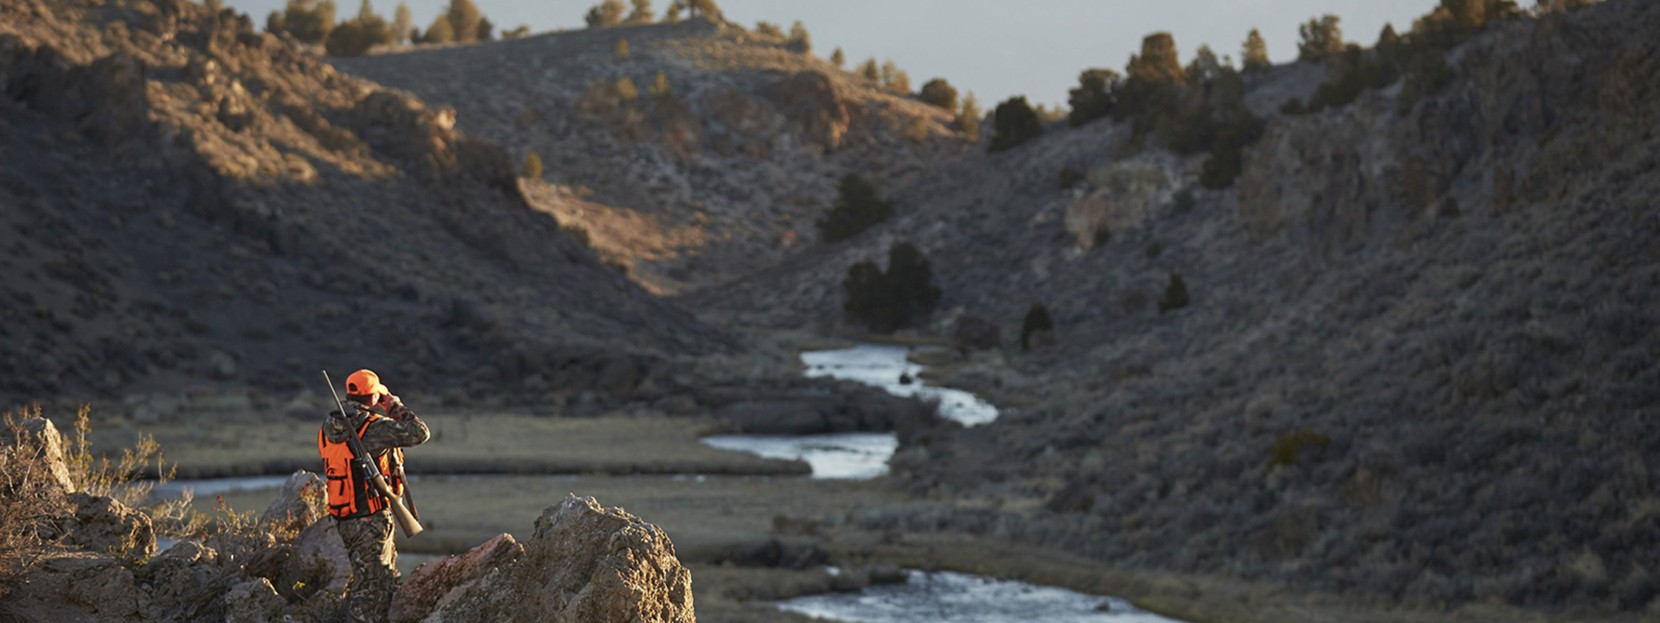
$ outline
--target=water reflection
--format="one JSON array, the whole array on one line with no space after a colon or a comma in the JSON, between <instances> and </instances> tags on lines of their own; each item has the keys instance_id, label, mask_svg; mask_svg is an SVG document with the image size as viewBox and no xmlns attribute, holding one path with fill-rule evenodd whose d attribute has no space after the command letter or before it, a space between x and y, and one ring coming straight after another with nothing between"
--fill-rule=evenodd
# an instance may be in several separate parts
<instances>
[{"instance_id":1,"label":"water reflection","mask_svg":"<svg viewBox=\"0 0 1660 623\"><path fill-rule=\"evenodd\" d=\"M701 441L716 448L754 453L762 457L789 460L798 459L806 461L812 467L812 477L823 479L869 479L885 474L887 470L887 461L897 448L897 439L893 433L837 433L799 436L725 435L706 437Z\"/></svg>"}]
</instances>

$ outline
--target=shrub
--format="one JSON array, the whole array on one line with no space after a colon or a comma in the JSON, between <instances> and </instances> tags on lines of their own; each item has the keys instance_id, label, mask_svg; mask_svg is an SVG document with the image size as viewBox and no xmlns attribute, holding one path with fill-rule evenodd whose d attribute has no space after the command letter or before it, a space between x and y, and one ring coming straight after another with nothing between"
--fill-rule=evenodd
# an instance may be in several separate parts
<instances>
[{"instance_id":1,"label":"shrub","mask_svg":"<svg viewBox=\"0 0 1660 623\"><path fill-rule=\"evenodd\" d=\"M648 90L649 95L657 99L667 98L672 95L672 91L665 73L661 71L659 71Z\"/></svg>"},{"instance_id":2,"label":"shrub","mask_svg":"<svg viewBox=\"0 0 1660 623\"><path fill-rule=\"evenodd\" d=\"M500 34L503 40L512 40L524 38L530 34L530 27L526 24L522 24L510 30L504 31Z\"/></svg>"},{"instance_id":3,"label":"shrub","mask_svg":"<svg viewBox=\"0 0 1660 623\"><path fill-rule=\"evenodd\" d=\"M629 77L623 77L618 79L615 85L615 90L618 97L624 102L636 100L639 95L638 89Z\"/></svg>"},{"instance_id":4,"label":"shrub","mask_svg":"<svg viewBox=\"0 0 1660 623\"><path fill-rule=\"evenodd\" d=\"M881 79L881 74L877 64L874 58L869 58L858 67L857 73L870 81L880 83Z\"/></svg>"},{"instance_id":5,"label":"shrub","mask_svg":"<svg viewBox=\"0 0 1660 623\"><path fill-rule=\"evenodd\" d=\"M1300 40L1298 46L1300 60L1318 60L1342 53L1345 47L1342 37L1339 16L1327 14L1319 18L1312 18L1307 22L1299 26Z\"/></svg>"},{"instance_id":6,"label":"shrub","mask_svg":"<svg viewBox=\"0 0 1660 623\"><path fill-rule=\"evenodd\" d=\"M632 0L632 10L626 19L626 22L632 24L648 24L655 20L655 13L651 5L651 0Z\"/></svg>"},{"instance_id":7,"label":"shrub","mask_svg":"<svg viewBox=\"0 0 1660 623\"><path fill-rule=\"evenodd\" d=\"M816 224L825 243L834 243L850 238L891 217L893 210L891 204L883 200L875 186L861 176L851 173L843 176L838 185L838 196L832 207Z\"/></svg>"},{"instance_id":8,"label":"shrub","mask_svg":"<svg viewBox=\"0 0 1660 623\"><path fill-rule=\"evenodd\" d=\"M1040 303L1033 303L1023 319L1021 333L1021 344L1023 350L1030 350L1030 339L1033 334L1042 331L1053 331L1053 325L1051 317L1045 306Z\"/></svg>"},{"instance_id":9,"label":"shrub","mask_svg":"<svg viewBox=\"0 0 1660 623\"><path fill-rule=\"evenodd\" d=\"M994 113L994 133L989 146L989 152L997 152L1015 147L1041 135L1042 131L1041 123L1036 113L1028 103L1024 96L1015 96L998 105Z\"/></svg>"},{"instance_id":10,"label":"shrub","mask_svg":"<svg viewBox=\"0 0 1660 623\"><path fill-rule=\"evenodd\" d=\"M532 151L527 154L524 160L522 167L522 176L529 179L535 179L539 180L542 176L544 171L542 161L536 152Z\"/></svg>"},{"instance_id":11,"label":"shrub","mask_svg":"<svg viewBox=\"0 0 1660 623\"><path fill-rule=\"evenodd\" d=\"M392 43L397 39L397 35L382 17L374 13L369 0L363 0L356 18L343 22L331 30L326 38L325 49L329 55L338 57L361 56L374 46Z\"/></svg>"},{"instance_id":12,"label":"shrub","mask_svg":"<svg viewBox=\"0 0 1660 623\"><path fill-rule=\"evenodd\" d=\"M1071 126L1076 127L1111 114L1115 95L1122 81L1122 77L1115 71L1108 69L1090 69L1081 73L1078 87L1069 91L1069 106L1068 121Z\"/></svg>"},{"instance_id":13,"label":"shrub","mask_svg":"<svg viewBox=\"0 0 1660 623\"><path fill-rule=\"evenodd\" d=\"M62 513L66 506L41 454L42 450L22 424L21 418L39 414L36 407L32 412L27 410L20 416L8 412L3 416L10 439L0 443L0 597L4 597L12 583L39 560L43 545L42 530L49 528L51 518Z\"/></svg>"},{"instance_id":14,"label":"shrub","mask_svg":"<svg viewBox=\"0 0 1660 623\"><path fill-rule=\"evenodd\" d=\"M862 261L851 266L843 285L846 296L844 310L855 320L878 332L890 332L908 325L915 319L924 318L933 311L942 292L932 284L931 264L916 247L907 242L899 242L890 247L887 272L882 271L873 261Z\"/></svg>"},{"instance_id":15,"label":"shrub","mask_svg":"<svg viewBox=\"0 0 1660 623\"><path fill-rule=\"evenodd\" d=\"M783 40L785 37L783 30L776 24L764 20L756 22L755 32L765 37L776 40Z\"/></svg>"},{"instance_id":16,"label":"shrub","mask_svg":"<svg viewBox=\"0 0 1660 623\"><path fill-rule=\"evenodd\" d=\"M1305 450L1315 446L1323 448L1329 447L1331 441L1328 436L1303 428L1280 435L1269 450L1269 456L1266 463L1269 470L1292 466Z\"/></svg>"},{"instance_id":17,"label":"shrub","mask_svg":"<svg viewBox=\"0 0 1660 623\"><path fill-rule=\"evenodd\" d=\"M599 4L591 7L585 16L585 21L588 27L593 28L609 27L619 25L622 21L626 9L621 0L605 0Z\"/></svg>"},{"instance_id":18,"label":"shrub","mask_svg":"<svg viewBox=\"0 0 1660 623\"><path fill-rule=\"evenodd\" d=\"M841 48L837 47L833 51L830 57L829 61L838 68L842 68L846 62L845 54Z\"/></svg>"},{"instance_id":19,"label":"shrub","mask_svg":"<svg viewBox=\"0 0 1660 623\"><path fill-rule=\"evenodd\" d=\"M272 32L286 32L300 41L308 43L324 43L334 26L336 5L332 0L288 0L279 20L276 13L267 23L268 30L274 25L279 28Z\"/></svg>"},{"instance_id":20,"label":"shrub","mask_svg":"<svg viewBox=\"0 0 1660 623\"><path fill-rule=\"evenodd\" d=\"M625 39L618 39L614 47L614 56L618 59L627 59L630 54L630 47L628 41Z\"/></svg>"},{"instance_id":21,"label":"shrub","mask_svg":"<svg viewBox=\"0 0 1660 623\"><path fill-rule=\"evenodd\" d=\"M971 141L978 141L980 137L980 127L983 115L972 92L963 98L960 110L956 119L956 123L960 131Z\"/></svg>"},{"instance_id":22,"label":"shrub","mask_svg":"<svg viewBox=\"0 0 1660 623\"><path fill-rule=\"evenodd\" d=\"M958 101L958 91L943 78L937 77L926 81L918 93L918 97L922 102L953 112L957 109Z\"/></svg>"},{"instance_id":23,"label":"shrub","mask_svg":"<svg viewBox=\"0 0 1660 623\"><path fill-rule=\"evenodd\" d=\"M1184 281L1179 273L1171 272L1169 276L1169 281L1164 295L1158 303L1158 309L1160 314L1186 307L1190 304L1189 294Z\"/></svg>"}]
</instances>

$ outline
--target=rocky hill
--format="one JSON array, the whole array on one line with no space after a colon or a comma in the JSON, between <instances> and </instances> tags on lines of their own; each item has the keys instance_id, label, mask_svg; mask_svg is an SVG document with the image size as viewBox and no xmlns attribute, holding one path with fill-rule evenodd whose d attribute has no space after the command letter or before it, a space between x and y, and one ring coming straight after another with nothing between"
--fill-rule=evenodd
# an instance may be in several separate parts
<instances>
[{"instance_id":1,"label":"rocky hill","mask_svg":"<svg viewBox=\"0 0 1660 623\"><path fill-rule=\"evenodd\" d=\"M427 105L409 94L340 74L292 41L254 30L246 17L177 0L67 1L9 0L0 3L0 209L0 245L6 257L0 307L0 394L7 402L54 396L110 397L137 391L226 386L290 389L312 384L315 367L374 367L408 385L500 394L528 382L626 391L647 379L661 358L723 351L729 338L645 293L601 262L546 214L531 209L516 182L514 161L500 147L457 132L455 110Z\"/></svg>"},{"instance_id":2,"label":"rocky hill","mask_svg":"<svg viewBox=\"0 0 1660 623\"><path fill-rule=\"evenodd\" d=\"M774 38L731 24L696 19L676 24L636 25L555 33L462 47L432 47L374 56L330 60L341 70L416 93L428 102L460 109L459 129L504 145L518 162L535 152L547 168L543 178L525 181L532 204L585 231L604 257L629 269L634 279L657 293L676 293L735 280L811 246L819 236L814 224L835 198L835 182L847 172L861 173L886 187L899 187L936 165L977 149L952 128L953 113L900 95Z\"/></svg>"},{"instance_id":3,"label":"rocky hill","mask_svg":"<svg viewBox=\"0 0 1660 623\"><path fill-rule=\"evenodd\" d=\"M919 208L853 241L800 255L747 281L687 297L710 315L759 324L837 326L843 274L856 261L883 257L891 241L910 240L930 258L943 296L934 328L943 332L960 312L987 317L1003 328L1006 355L975 355L946 380L980 388L1015 407L989 427L907 433L895 467L919 491L988 500L989 511L870 519L882 529L966 528L1027 539L1131 566L1222 573L1420 603L1508 602L1532 607L1660 612L1660 581L1639 554L1660 544L1653 479L1660 466L1660 325L1660 245L1653 197L1660 191L1660 4L1614 0L1581 11L1502 20L1448 53L1451 81L1422 99L1406 99L1399 83L1332 110L1300 116L1272 115L1233 189L1208 192L1196 182L1200 161L1125 145L1128 129L1104 120L1076 129L1052 128L1042 139L1007 152L963 159L896 191L895 200ZM1026 355L1017 344L1021 317L1032 303L1044 303L1055 320L1053 346ZM1254 94L1307 95L1306 67L1278 68L1252 85ZM1160 310L1172 273L1184 280L1191 304ZM1087 181L1067 190L1056 180L1071 167Z\"/></svg>"}]
</instances>

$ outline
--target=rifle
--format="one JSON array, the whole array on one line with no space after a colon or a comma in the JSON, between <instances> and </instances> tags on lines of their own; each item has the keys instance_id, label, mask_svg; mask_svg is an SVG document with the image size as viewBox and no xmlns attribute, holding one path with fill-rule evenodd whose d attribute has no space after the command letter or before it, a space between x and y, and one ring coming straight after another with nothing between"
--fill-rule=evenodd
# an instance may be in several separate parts
<instances>
[{"instance_id":1,"label":"rifle","mask_svg":"<svg viewBox=\"0 0 1660 623\"><path fill-rule=\"evenodd\" d=\"M361 470L370 476L370 482L391 509L395 521L407 537L413 537L424 530L418 521L403 504L400 498L394 495L383 476L364 448L356 430L348 426L349 435L346 442L354 457L354 462L360 462ZM322 373L343 418L348 416L331 379L325 369Z\"/></svg>"}]
</instances>

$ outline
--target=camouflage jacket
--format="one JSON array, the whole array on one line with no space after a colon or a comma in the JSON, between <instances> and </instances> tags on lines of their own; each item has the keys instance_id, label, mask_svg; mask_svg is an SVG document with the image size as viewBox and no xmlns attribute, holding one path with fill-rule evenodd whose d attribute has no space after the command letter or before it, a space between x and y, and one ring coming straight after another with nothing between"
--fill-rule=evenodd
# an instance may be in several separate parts
<instances>
[{"instance_id":1,"label":"camouflage jacket","mask_svg":"<svg viewBox=\"0 0 1660 623\"><path fill-rule=\"evenodd\" d=\"M399 403L388 413L375 411L391 418L374 421L362 434L363 448L372 455L378 455L390 448L415 446L426 442L430 436L429 428L417 415ZM362 427L367 412L361 409L354 409L355 413L349 418L340 417L339 411L330 412L323 429L326 439L332 443L344 442L351 434Z\"/></svg>"}]
</instances>

